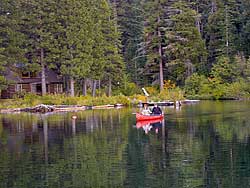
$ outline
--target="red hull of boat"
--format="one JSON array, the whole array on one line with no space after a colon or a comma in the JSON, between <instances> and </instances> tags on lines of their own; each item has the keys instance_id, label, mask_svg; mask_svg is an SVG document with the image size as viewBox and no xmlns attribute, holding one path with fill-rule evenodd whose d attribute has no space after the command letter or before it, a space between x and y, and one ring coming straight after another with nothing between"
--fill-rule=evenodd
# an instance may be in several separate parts
<instances>
[{"instance_id":1,"label":"red hull of boat","mask_svg":"<svg viewBox=\"0 0 250 188\"><path fill-rule=\"evenodd\" d=\"M158 120L163 118L163 115L144 115L137 113L136 114L136 120L139 121L155 120Z\"/></svg>"}]
</instances>

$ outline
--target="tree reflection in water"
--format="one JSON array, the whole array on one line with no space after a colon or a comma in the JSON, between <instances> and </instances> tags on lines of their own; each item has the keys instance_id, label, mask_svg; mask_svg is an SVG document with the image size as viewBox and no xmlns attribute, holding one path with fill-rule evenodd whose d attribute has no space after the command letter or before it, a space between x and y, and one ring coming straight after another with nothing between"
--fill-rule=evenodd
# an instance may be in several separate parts
<instances>
[{"instance_id":1,"label":"tree reflection in water","mask_svg":"<svg viewBox=\"0 0 250 188\"><path fill-rule=\"evenodd\" d=\"M227 187L231 188L238 187L249 187L250 167L250 123L250 114L249 103L228 101L218 102L204 101L197 105L183 105L181 110L165 108L165 120L158 125L155 121L147 135L142 128L136 129L131 125L135 123L135 117L132 113L134 109L104 110L87 111L76 114L78 119L71 119L73 113L47 115L29 114L8 114L0 115L0 187L113 187Z\"/></svg>"},{"instance_id":2,"label":"tree reflection in water","mask_svg":"<svg viewBox=\"0 0 250 188\"><path fill-rule=\"evenodd\" d=\"M1 135L1 144L4 134L6 135L6 143L0 147L8 152L0 153L0 159L5 159L0 162L1 171L0 169L0 187L83 187L109 187L113 185L117 187L121 187L125 177L125 172L123 168L122 156L127 144L127 134L128 126L119 127L119 121L127 122L127 117L121 114L117 111L91 111L84 113L79 113L74 121L71 117L71 114L58 114L50 116L25 114L14 115L7 117L2 117L0 122L2 123L4 131ZM12 158L16 158L15 162Z\"/></svg>"}]
</instances>

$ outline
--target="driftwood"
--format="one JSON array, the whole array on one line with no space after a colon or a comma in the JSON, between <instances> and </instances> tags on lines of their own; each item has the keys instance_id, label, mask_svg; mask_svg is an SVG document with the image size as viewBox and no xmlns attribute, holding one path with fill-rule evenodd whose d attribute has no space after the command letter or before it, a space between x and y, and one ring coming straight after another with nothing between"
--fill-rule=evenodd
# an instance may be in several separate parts
<instances>
[{"instance_id":1,"label":"driftwood","mask_svg":"<svg viewBox=\"0 0 250 188\"><path fill-rule=\"evenodd\" d=\"M21 112L25 112L40 113L46 113L55 111L55 107L48 105L41 104L34 107L30 108L25 108L20 110Z\"/></svg>"},{"instance_id":2,"label":"driftwood","mask_svg":"<svg viewBox=\"0 0 250 188\"><path fill-rule=\"evenodd\" d=\"M106 109L113 108L116 106L114 105L108 105L110 104L106 105L93 106L92 109Z\"/></svg>"},{"instance_id":3,"label":"driftwood","mask_svg":"<svg viewBox=\"0 0 250 188\"><path fill-rule=\"evenodd\" d=\"M92 106L86 106L68 105L47 105L41 104L34 107L23 108L7 109L0 109L0 113L14 113L23 112L40 113L58 112L81 111L83 111L89 109L105 109L116 108L114 107L119 108L123 106L122 104L110 105Z\"/></svg>"},{"instance_id":4,"label":"driftwood","mask_svg":"<svg viewBox=\"0 0 250 188\"><path fill-rule=\"evenodd\" d=\"M85 106L53 106L55 107L54 111L57 112L74 111L82 111L87 109L87 107Z\"/></svg>"},{"instance_id":5,"label":"driftwood","mask_svg":"<svg viewBox=\"0 0 250 188\"><path fill-rule=\"evenodd\" d=\"M86 106L82 106L66 105L65 105L56 106L48 105L41 104L34 107L23 108L7 109L0 109L0 113L13 113L24 112L37 113L41 113L58 112L77 111L82 111L87 109L87 107Z\"/></svg>"},{"instance_id":6,"label":"driftwood","mask_svg":"<svg viewBox=\"0 0 250 188\"><path fill-rule=\"evenodd\" d=\"M40 113L57 112L74 111L79 111L86 110L86 107L84 106L66 106L68 105L54 106L41 104L39 105L38 105L32 108L29 108L21 109L21 111L28 112L36 113Z\"/></svg>"},{"instance_id":7,"label":"driftwood","mask_svg":"<svg viewBox=\"0 0 250 188\"><path fill-rule=\"evenodd\" d=\"M0 109L0 113L16 113L20 112L21 109L19 108L15 108L13 109Z\"/></svg>"}]
</instances>

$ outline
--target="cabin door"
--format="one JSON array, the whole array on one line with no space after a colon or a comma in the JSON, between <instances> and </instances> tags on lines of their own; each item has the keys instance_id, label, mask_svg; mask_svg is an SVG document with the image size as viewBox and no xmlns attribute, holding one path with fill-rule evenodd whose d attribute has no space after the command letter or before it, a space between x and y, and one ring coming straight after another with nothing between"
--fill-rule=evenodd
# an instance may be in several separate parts
<instances>
[{"instance_id":1,"label":"cabin door","mask_svg":"<svg viewBox=\"0 0 250 188\"><path fill-rule=\"evenodd\" d=\"M31 84L31 93L36 93L36 84Z\"/></svg>"},{"instance_id":2,"label":"cabin door","mask_svg":"<svg viewBox=\"0 0 250 188\"><path fill-rule=\"evenodd\" d=\"M36 93L41 94L42 92L42 85L40 84L36 84Z\"/></svg>"}]
</instances>

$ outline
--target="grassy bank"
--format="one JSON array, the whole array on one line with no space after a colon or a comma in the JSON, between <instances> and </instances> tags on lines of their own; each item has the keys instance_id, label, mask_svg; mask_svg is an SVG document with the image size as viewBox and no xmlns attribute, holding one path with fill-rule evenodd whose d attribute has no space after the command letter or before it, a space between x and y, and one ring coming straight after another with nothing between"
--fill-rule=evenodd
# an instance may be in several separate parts
<instances>
[{"instance_id":1,"label":"grassy bank","mask_svg":"<svg viewBox=\"0 0 250 188\"><path fill-rule=\"evenodd\" d=\"M184 96L189 99L204 100L250 100L250 94L248 93L241 93L236 95L233 93L229 93L229 94L221 92L217 93L219 92L213 92L215 93L200 94L188 95Z\"/></svg>"},{"instance_id":2,"label":"grassy bank","mask_svg":"<svg viewBox=\"0 0 250 188\"><path fill-rule=\"evenodd\" d=\"M75 97L71 97L64 95L53 95L39 96L32 94L27 94L22 98L0 100L0 109L21 108L32 107L40 104L53 105L71 105L88 106L92 106L112 104L122 104L128 106L135 104L139 102L153 101L155 102L169 100L173 101L180 100L184 99L183 92L179 89L175 89L173 90L165 90L159 93L159 91L150 91L151 96L147 98L143 95L137 95L129 96L120 95L109 97L104 95L99 97L83 96Z\"/></svg>"},{"instance_id":3,"label":"grassy bank","mask_svg":"<svg viewBox=\"0 0 250 188\"><path fill-rule=\"evenodd\" d=\"M17 108L22 108L35 106L39 104L54 105L69 105L90 106L102 105L111 104L117 104L130 105L130 101L128 97L124 96L120 96L106 97L108 96L96 97L85 96L75 97L71 97L64 95L53 95L39 96L31 94L27 94L22 98L10 99L0 100L0 108L2 109Z\"/></svg>"},{"instance_id":4,"label":"grassy bank","mask_svg":"<svg viewBox=\"0 0 250 188\"><path fill-rule=\"evenodd\" d=\"M39 96L32 94L26 94L23 98L7 99L0 99L0 109L7 109L20 108L33 107L40 104L53 105L67 105L90 106L94 106L112 104L122 104L128 106L142 102L151 101L155 102L164 101L168 101L166 100L173 101L184 100L185 98L189 99L212 100L229 100L236 99L250 100L250 95L246 92L237 92L240 90L230 90L230 92L222 92L224 90L219 90L220 92L212 92L208 92L186 93L184 98L184 92L180 88L170 89L166 89L161 92L157 90L151 88L147 88L150 94L148 98L143 95L138 94L130 96L119 95L110 97L104 95L99 97L83 96L75 97L71 97L64 95L53 95Z\"/></svg>"}]
</instances>

